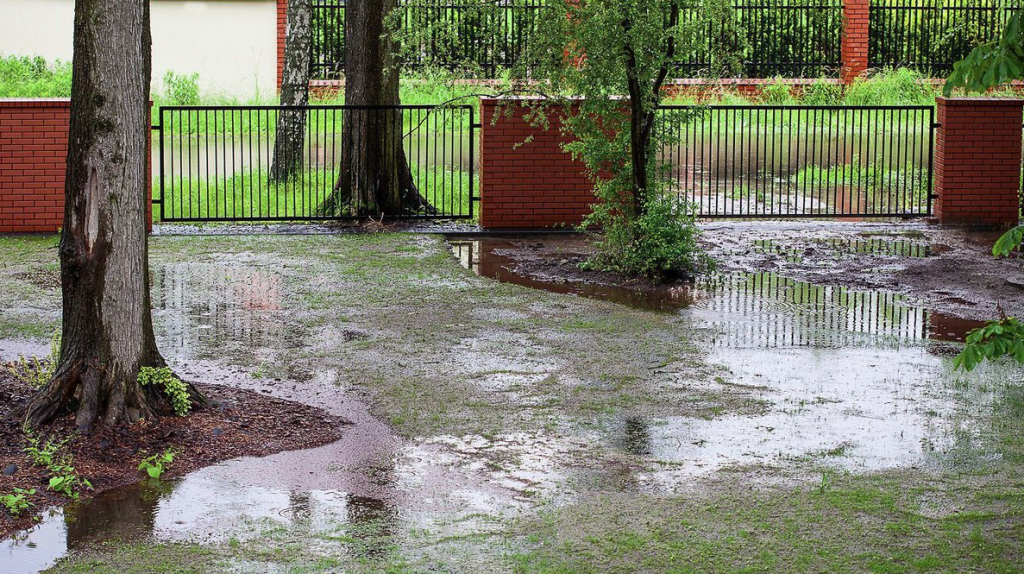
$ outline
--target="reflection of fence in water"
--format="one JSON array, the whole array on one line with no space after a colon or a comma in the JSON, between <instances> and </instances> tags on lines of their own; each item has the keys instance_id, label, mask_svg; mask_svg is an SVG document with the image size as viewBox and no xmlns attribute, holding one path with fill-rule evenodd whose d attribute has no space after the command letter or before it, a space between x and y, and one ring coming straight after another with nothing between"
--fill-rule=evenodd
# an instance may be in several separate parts
<instances>
[{"instance_id":1,"label":"reflection of fence in water","mask_svg":"<svg viewBox=\"0 0 1024 574\"><path fill-rule=\"evenodd\" d=\"M152 303L156 314L157 329L161 347L168 350L177 349L187 353L197 349L207 356L218 356L228 349L244 350L251 352L261 348L276 348L286 344L290 339L287 326L279 316L283 303L281 278L278 274L250 267L194 264L185 265L170 264L153 267Z\"/></svg>"},{"instance_id":2,"label":"reflection of fence in water","mask_svg":"<svg viewBox=\"0 0 1024 574\"><path fill-rule=\"evenodd\" d=\"M901 294L873 291L858 292L843 287L818 285L781 277L772 273L753 273L726 280L709 289L707 298L699 303L698 315L704 317L718 332L714 340L714 346L732 348L828 347L850 346L866 340L917 341L927 338L928 311L908 305Z\"/></svg>"},{"instance_id":3,"label":"reflection of fence in water","mask_svg":"<svg viewBox=\"0 0 1024 574\"><path fill-rule=\"evenodd\" d=\"M927 215L931 212L932 137L934 109L928 106L892 106L874 107L840 106L663 106L659 111L659 160L666 166L671 183L669 191L694 205L700 216L767 217L790 216L868 216L877 217Z\"/></svg>"}]
</instances>

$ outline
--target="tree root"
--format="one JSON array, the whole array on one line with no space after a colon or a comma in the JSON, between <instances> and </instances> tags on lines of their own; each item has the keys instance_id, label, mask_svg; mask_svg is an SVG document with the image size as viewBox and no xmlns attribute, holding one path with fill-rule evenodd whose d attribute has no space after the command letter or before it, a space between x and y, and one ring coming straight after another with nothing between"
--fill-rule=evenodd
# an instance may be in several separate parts
<instances>
[{"instance_id":1,"label":"tree root","mask_svg":"<svg viewBox=\"0 0 1024 574\"><path fill-rule=\"evenodd\" d=\"M20 418L24 427L37 428L46 425L63 413L74 412L76 426L84 430L99 422L110 426L146 420L158 421L158 414L169 414L174 412L168 399L159 389L143 387L132 377L114 375L105 369L87 361L78 360L61 367L50 381L24 405L10 415ZM190 383L186 383L193 409L201 409L209 405L207 398Z\"/></svg>"}]
</instances>

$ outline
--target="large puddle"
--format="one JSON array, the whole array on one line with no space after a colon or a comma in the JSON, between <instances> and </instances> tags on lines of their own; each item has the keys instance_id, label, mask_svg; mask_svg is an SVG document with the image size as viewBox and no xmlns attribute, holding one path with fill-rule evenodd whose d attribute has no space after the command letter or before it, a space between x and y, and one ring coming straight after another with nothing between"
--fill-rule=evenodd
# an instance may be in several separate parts
<instances>
[{"instance_id":1,"label":"large puddle","mask_svg":"<svg viewBox=\"0 0 1024 574\"><path fill-rule=\"evenodd\" d=\"M511 517L537 503L537 493L556 500L573 472L601 472L598 451L634 457L631 483L651 492L672 492L692 486L696 477L724 469L756 465L777 469L795 463L858 471L948 464L958 445L976 435L974 413L991 405L995 384L964 391L949 371L950 343L978 325L918 307L899 294L814 285L766 273L735 275L704 284L649 291L540 279L519 274L509 254L510 240L450 241L459 262L480 275L533 288L579 295L676 315L693 325L712 362L729 371L711 382L694 383L686 374L661 373L658 384L704 392L740 388L768 405L759 415L724 414L709 418L612 414L596 430L562 438L510 431L507 435L400 439L339 381L339 372L291 373L281 381L253 375L266 364L288 363L287 355L299 346L321 344L288 316L292 295L281 271L259 256L237 256L233 262L154 265L153 297L159 342L171 361L186 365L183 373L321 406L354 422L341 441L317 449L229 461L169 482L125 487L45 517L36 528L0 544L0 573L38 572L70 551L111 539L235 543L282 531L306 545L335 544L339 537L364 541L357 547L371 558L427 529L440 537L502 529L492 518ZM928 257L932 248L903 240L884 244L829 245L841 252L880 253L895 257ZM451 351L458 362L489 361L487 348L465 347ZM786 257L785 246L756 245ZM239 366L225 367L217 360L228 354ZM45 353L26 345L18 354ZM598 462L577 464L579 453Z\"/></svg>"},{"instance_id":2,"label":"large puddle","mask_svg":"<svg viewBox=\"0 0 1024 574\"><path fill-rule=\"evenodd\" d=\"M790 462L809 462L856 472L944 463L965 436L977 434L971 415L991 404L991 391L967 391L957 384L958 375L949 369L956 343L982 322L961 319L916 306L902 294L816 285L765 272L733 275L700 284L650 289L589 284L521 274L512 255L524 240L494 239L449 241L459 263L482 276L519 285L611 301L639 308L675 313L704 332L709 361L726 367L728 375L704 386L703 391L746 390L770 406L764 414L753 416L727 414L709 419L682 417L627 417L609 426L607 443L653 463L653 470L636 476L637 481L656 491L677 490L692 482L693 477L722 469L758 464L779 467ZM822 245L842 255L877 254L894 257L925 257L940 249L903 240L859 241ZM976 372L973 376L999 378L998 372ZM764 243L754 248L786 251L772 244Z\"/></svg>"}]
</instances>

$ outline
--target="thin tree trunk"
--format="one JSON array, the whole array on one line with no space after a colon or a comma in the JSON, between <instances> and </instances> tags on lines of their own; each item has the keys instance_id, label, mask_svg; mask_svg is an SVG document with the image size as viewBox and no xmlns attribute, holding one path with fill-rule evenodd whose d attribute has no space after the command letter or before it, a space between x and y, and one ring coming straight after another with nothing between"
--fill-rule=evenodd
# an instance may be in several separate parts
<instances>
[{"instance_id":1,"label":"thin tree trunk","mask_svg":"<svg viewBox=\"0 0 1024 574\"><path fill-rule=\"evenodd\" d=\"M280 102L282 106L307 106L311 72L312 42L312 9L311 0L289 0L287 7L287 15L285 57L280 89ZM303 168L303 153L305 138L307 110L303 108L299 110L280 110L278 114L274 154L271 166L271 179L277 181L284 180Z\"/></svg>"},{"instance_id":2,"label":"thin tree trunk","mask_svg":"<svg viewBox=\"0 0 1024 574\"><path fill-rule=\"evenodd\" d=\"M156 346L150 308L145 202L150 118L148 110L151 64L149 0L76 0L75 11L72 95L63 231L59 247L63 302L61 357L53 379L24 407L23 422L32 427L44 424L64 411L75 409L77 426L87 427L98 421L113 424L153 417L169 406L158 389L140 387L136 378L141 366L165 366ZM202 399L193 389L194 399Z\"/></svg>"},{"instance_id":3,"label":"thin tree trunk","mask_svg":"<svg viewBox=\"0 0 1024 574\"><path fill-rule=\"evenodd\" d=\"M346 6L346 62L345 101L347 106L358 106L345 112L342 134L342 153L339 176L332 193L318 211L324 215L378 216L420 212L433 213L435 209L418 193L402 144L402 112L392 107L399 104L399 73L395 57L395 47L390 33L385 26L386 16L397 7L397 0L359 0Z\"/></svg>"}]
</instances>

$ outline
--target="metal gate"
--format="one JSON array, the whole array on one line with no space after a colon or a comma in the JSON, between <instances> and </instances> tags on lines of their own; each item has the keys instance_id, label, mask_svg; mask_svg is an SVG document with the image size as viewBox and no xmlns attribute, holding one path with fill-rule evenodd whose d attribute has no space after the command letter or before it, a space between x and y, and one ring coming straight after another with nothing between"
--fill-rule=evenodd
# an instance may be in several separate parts
<instances>
[{"instance_id":1,"label":"metal gate","mask_svg":"<svg viewBox=\"0 0 1024 574\"><path fill-rule=\"evenodd\" d=\"M335 191L346 161L359 161L360 149L347 143L342 132L347 122L354 130L367 129L391 131L400 137L409 175L421 200L405 204L393 218L466 219L474 217L475 161L474 106L312 106L232 106L160 107L155 128L157 177L154 203L157 219L168 222L331 220L354 219L355 205ZM301 114L304 136L302 145L275 149L280 120L289 120L284 114ZM397 173L406 168L397 162L382 168ZM286 162L294 168L282 171L274 162Z\"/></svg>"},{"instance_id":2,"label":"metal gate","mask_svg":"<svg viewBox=\"0 0 1024 574\"><path fill-rule=\"evenodd\" d=\"M934 108L925 106L722 106L663 106L659 111L659 158L669 180L669 191L694 208L699 217L766 218L819 217L918 217L932 214Z\"/></svg>"}]
</instances>

